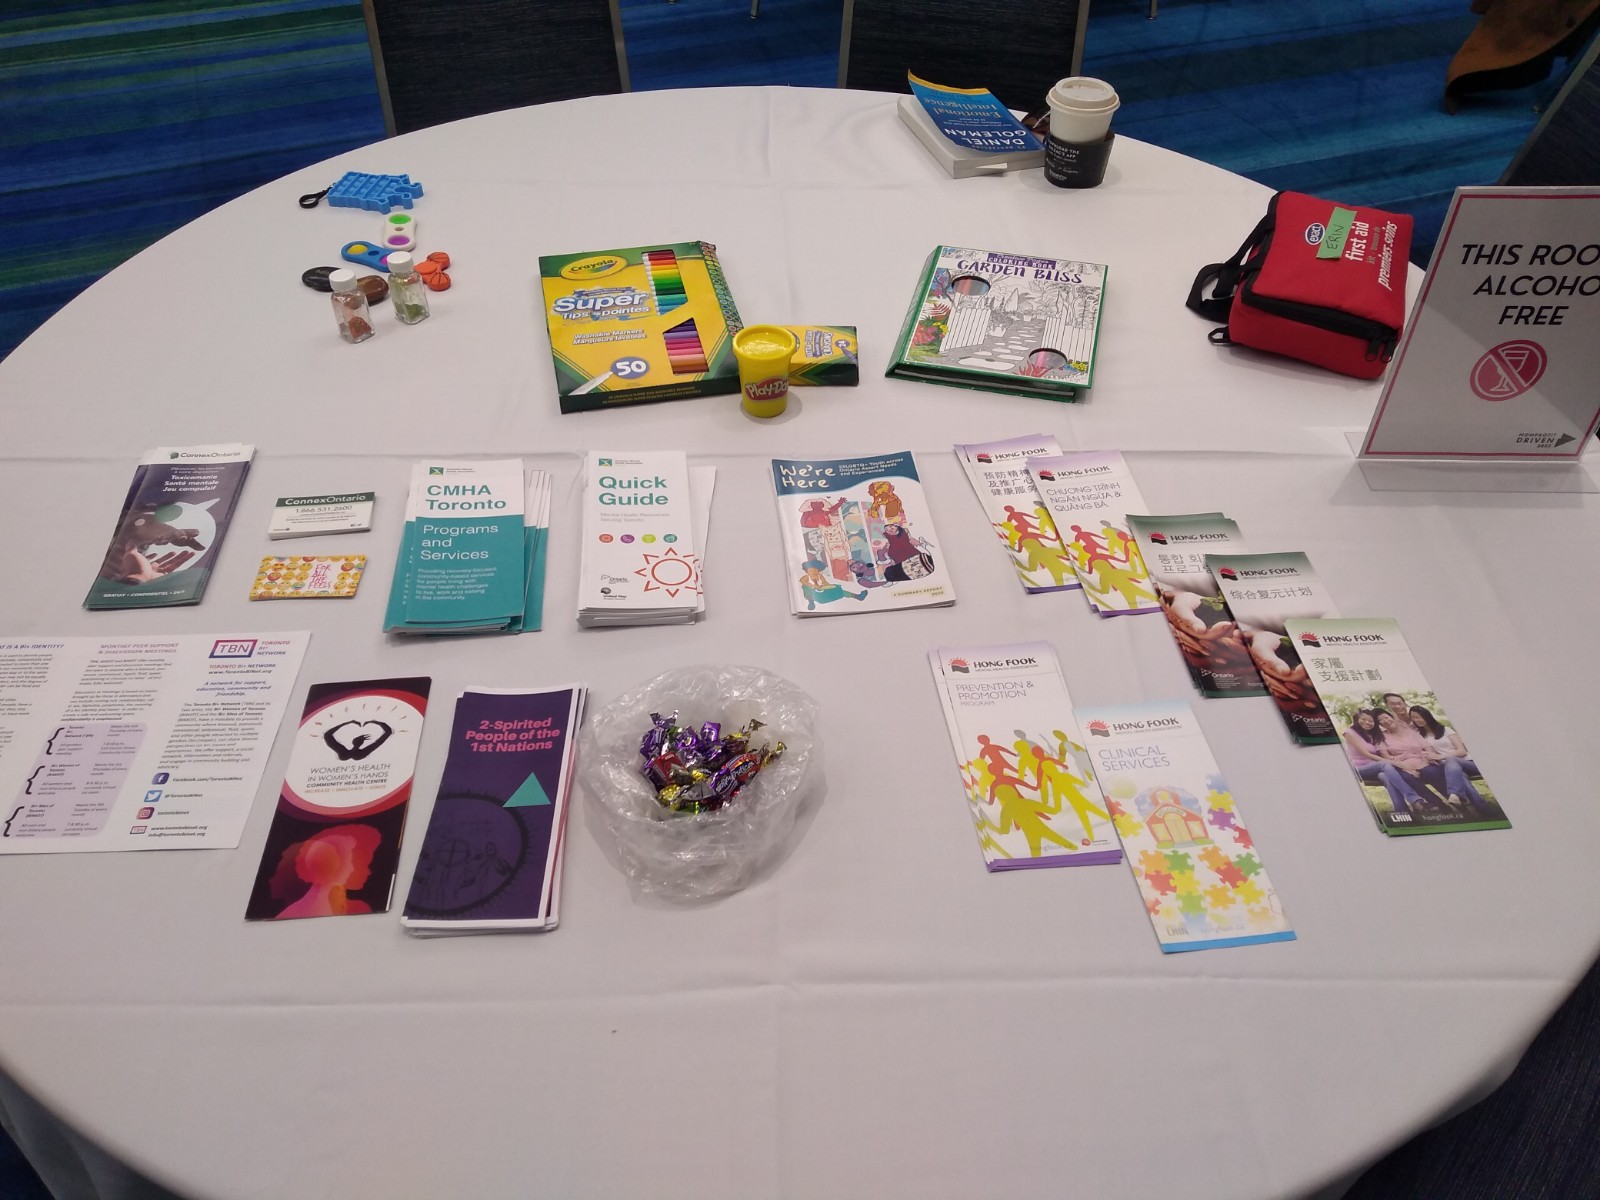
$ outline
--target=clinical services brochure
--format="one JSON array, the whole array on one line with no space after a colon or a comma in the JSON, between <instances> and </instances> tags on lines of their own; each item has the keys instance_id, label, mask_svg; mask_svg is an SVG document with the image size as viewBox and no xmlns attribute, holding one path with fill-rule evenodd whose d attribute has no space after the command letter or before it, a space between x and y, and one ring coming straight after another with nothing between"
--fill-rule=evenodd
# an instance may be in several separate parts
<instances>
[{"instance_id":1,"label":"clinical services brochure","mask_svg":"<svg viewBox=\"0 0 1600 1200\"><path fill-rule=\"evenodd\" d=\"M955 598L947 561L940 547L913 453L905 452L837 459L771 459L772 480L778 503L784 569L791 612L804 617L954 604Z\"/></svg>"},{"instance_id":2,"label":"clinical services brochure","mask_svg":"<svg viewBox=\"0 0 1600 1200\"><path fill-rule=\"evenodd\" d=\"M1233 617L1264 687L1272 698L1295 742L1304 745L1331 744L1339 740L1285 626L1289 619L1338 617L1337 607L1303 552L1264 554L1207 554L1205 561Z\"/></svg>"},{"instance_id":3,"label":"clinical services brochure","mask_svg":"<svg viewBox=\"0 0 1600 1200\"><path fill-rule=\"evenodd\" d=\"M1289 619L1286 629L1344 746L1346 760L1380 829L1390 835L1509 828L1510 822L1467 742L1421 671L1396 621L1385 618Z\"/></svg>"},{"instance_id":4,"label":"clinical services brochure","mask_svg":"<svg viewBox=\"0 0 1600 1200\"><path fill-rule=\"evenodd\" d=\"M0 641L0 851L12 854L237 847L308 644L309 633L229 633L224 634L107 638L13 638Z\"/></svg>"},{"instance_id":5,"label":"clinical services brochure","mask_svg":"<svg viewBox=\"0 0 1600 1200\"><path fill-rule=\"evenodd\" d=\"M1255 844L1189 704L1181 699L1124 706L1089 706L1076 709L1093 765L1162 952L1170 953L1295 939Z\"/></svg>"},{"instance_id":6,"label":"clinical services brochure","mask_svg":"<svg viewBox=\"0 0 1600 1200\"><path fill-rule=\"evenodd\" d=\"M994 531L1026 592L1035 593L1079 587L1077 575L1048 510L1044 506L1029 475L1028 462L1033 457L1060 453L1055 437L1039 434L996 441L956 445L953 449Z\"/></svg>"},{"instance_id":7,"label":"clinical services brochure","mask_svg":"<svg viewBox=\"0 0 1600 1200\"><path fill-rule=\"evenodd\" d=\"M90 611L197 604L202 599L255 450L245 443L181 447L159 447L146 451L140 459L97 576L83 604Z\"/></svg>"},{"instance_id":8,"label":"clinical services brochure","mask_svg":"<svg viewBox=\"0 0 1600 1200\"><path fill-rule=\"evenodd\" d=\"M1039 494L1054 520L1091 608L1101 616L1156 612L1161 608L1137 544L1128 529L1127 513L1148 511L1121 451L1110 450L1031 457L1027 465Z\"/></svg>"},{"instance_id":9,"label":"clinical services brochure","mask_svg":"<svg viewBox=\"0 0 1600 1200\"><path fill-rule=\"evenodd\" d=\"M468 688L457 698L447 758L402 917L402 927L419 936L548 930L558 925L562 850L577 741L586 695L585 687L564 686L539 690Z\"/></svg>"},{"instance_id":10,"label":"clinical services brochure","mask_svg":"<svg viewBox=\"0 0 1600 1200\"><path fill-rule=\"evenodd\" d=\"M1074 720L1071 699L1052 645L1038 642L1008 645L940 647L929 655L971 817L988 871L1115 863L1123 856Z\"/></svg>"},{"instance_id":11,"label":"clinical services brochure","mask_svg":"<svg viewBox=\"0 0 1600 1200\"><path fill-rule=\"evenodd\" d=\"M1175 515L1129 514L1128 521L1159 598L1171 634L1184 659L1192 682L1206 698L1266 695L1235 621L1204 562L1207 554L1244 551L1237 524L1219 512Z\"/></svg>"},{"instance_id":12,"label":"clinical services brochure","mask_svg":"<svg viewBox=\"0 0 1600 1200\"><path fill-rule=\"evenodd\" d=\"M246 911L248 920L278 920L387 912L390 905L431 682L426 676L315 684L309 688Z\"/></svg>"}]
</instances>

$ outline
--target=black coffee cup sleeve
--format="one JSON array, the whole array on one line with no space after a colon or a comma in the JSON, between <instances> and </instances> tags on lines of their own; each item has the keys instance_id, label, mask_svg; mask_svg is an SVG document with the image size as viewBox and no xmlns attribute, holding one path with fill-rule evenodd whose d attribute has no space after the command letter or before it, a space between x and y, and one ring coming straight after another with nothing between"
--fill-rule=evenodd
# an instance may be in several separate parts
<instances>
[{"instance_id":1,"label":"black coffee cup sleeve","mask_svg":"<svg viewBox=\"0 0 1600 1200\"><path fill-rule=\"evenodd\" d=\"M1108 132L1104 139L1091 143L1071 143L1052 136L1046 138L1044 172L1047 180L1055 186L1067 188L1086 188L1096 186L1102 182L1115 137L1115 132Z\"/></svg>"}]
</instances>

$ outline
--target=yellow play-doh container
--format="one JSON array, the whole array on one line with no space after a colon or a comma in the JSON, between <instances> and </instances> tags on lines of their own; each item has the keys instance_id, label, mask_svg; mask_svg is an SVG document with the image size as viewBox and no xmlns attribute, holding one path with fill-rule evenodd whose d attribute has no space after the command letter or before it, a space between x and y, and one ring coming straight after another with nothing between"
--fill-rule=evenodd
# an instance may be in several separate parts
<instances>
[{"instance_id":1,"label":"yellow play-doh container","mask_svg":"<svg viewBox=\"0 0 1600 1200\"><path fill-rule=\"evenodd\" d=\"M763 418L776 417L785 411L789 386L790 363L798 348L797 338L789 331L775 325L754 325L745 327L734 336L732 344L739 370L743 409L753 416Z\"/></svg>"}]
</instances>

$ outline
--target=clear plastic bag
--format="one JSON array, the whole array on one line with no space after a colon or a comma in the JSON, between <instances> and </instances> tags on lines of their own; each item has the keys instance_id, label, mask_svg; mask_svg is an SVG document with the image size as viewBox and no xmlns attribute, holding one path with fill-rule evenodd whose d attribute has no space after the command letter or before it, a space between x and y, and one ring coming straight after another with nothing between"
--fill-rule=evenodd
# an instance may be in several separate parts
<instances>
[{"instance_id":1,"label":"clear plastic bag","mask_svg":"<svg viewBox=\"0 0 1600 1200\"><path fill-rule=\"evenodd\" d=\"M637 891L677 899L703 899L738 891L789 837L802 802L821 782L816 703L793 683L756 667L702 665L669 671L622 695L589 720L580 745L578 783L617 842L624 872ZM755 718L765 723L751 744L783 742L784 748L726 805L711 813L674 813L657 801L654 787L641 774L640 742L652 726L652 713L674 714L687 725L716 721L729 733Z\"/></svg>"}]
</instances>

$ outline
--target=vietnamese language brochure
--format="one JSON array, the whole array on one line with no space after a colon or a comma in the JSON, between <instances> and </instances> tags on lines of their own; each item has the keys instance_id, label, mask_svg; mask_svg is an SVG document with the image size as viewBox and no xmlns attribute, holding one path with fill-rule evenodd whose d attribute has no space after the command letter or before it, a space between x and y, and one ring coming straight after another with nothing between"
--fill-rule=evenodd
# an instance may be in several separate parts
<instances>
[{"instance_id":1,"label":"vietnamese language brochure","mask_svg":"<svg viewBox=\"0 0 1600 1200\"><path fill-rule=\"evenodd\" d=\"M1139 549L1127 526L1127 513L1146 511L1146 506L1120 450L1083 452L1031 458L1027 465L1040 496L1061 533L1070 560L1093 611L1102 616L1157 612L1160 606Z\"/></svg>"}]
</instances>

